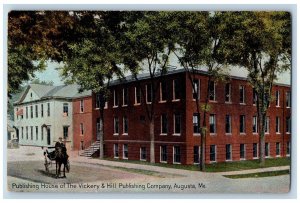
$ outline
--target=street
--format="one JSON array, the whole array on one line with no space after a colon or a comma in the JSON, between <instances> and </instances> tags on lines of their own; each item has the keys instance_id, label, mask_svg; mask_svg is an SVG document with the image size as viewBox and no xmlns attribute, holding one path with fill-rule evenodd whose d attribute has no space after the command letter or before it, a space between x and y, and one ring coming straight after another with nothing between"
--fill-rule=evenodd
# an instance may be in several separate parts
<instances>
[{"instance_id":1,"label":"street","mask_svg":"<svg viewBox=\"0 0 300 203\"><path fill-rule=\"evenodd\" d=\"M230 179L223 176L219 173L208 173L193 171L175 169L146 165L118 162L81 157L71 153L70 159L71 169L70 173L66 173L67 178L55 178L55 162L51 167L49 173L45 171L44 165L44 161L41 149L32 147L21 147L18 149L8 149L7 160L7 185L9 191L22 192L145 192L204 193L284 193L289 191L289 186L290 182L289 175L285 175L261 178Z\"/></svg>"}]
</instances>

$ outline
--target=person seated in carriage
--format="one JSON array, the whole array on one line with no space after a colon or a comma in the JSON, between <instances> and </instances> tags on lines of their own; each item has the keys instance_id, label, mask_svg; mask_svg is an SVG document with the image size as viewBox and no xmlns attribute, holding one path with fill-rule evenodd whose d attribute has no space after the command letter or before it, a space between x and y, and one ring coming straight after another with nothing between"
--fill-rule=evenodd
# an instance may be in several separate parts
<instances>
[{"instance_id":1,"label":"person seated in carriage","mask_svg":"<svg viewBox=\"0 0 300 203\"><path fill-rule=\"evenodd\" d=\"M69 156L68 156L66 147L62 140L62 137L59 137L59 141L57 141L54 148L55 148L55 150L51 152L48 152L47 157L52 160L55 159L56 155L56 153L60 147L62 150L63 154L65 154L67 158L67 160Z\"/></svg>"}]
</instances>

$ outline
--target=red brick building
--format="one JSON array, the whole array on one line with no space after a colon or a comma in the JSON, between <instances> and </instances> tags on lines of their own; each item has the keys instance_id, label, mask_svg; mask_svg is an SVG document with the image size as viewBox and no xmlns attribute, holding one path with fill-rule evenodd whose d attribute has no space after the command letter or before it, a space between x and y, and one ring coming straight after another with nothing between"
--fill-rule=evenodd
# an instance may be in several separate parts
<instances>
[{"instance_id":1,"label":"red brick building","mask_svg":"<svg viewBox=\"0 0 300 203\"><path fill-rule=\"evenodd\" d=\"M208 78L205 72L199 72L194 83L200 91L198 95L193 94L193 89L186 72L182 70L177 70L156 78L155 82L158 86L155 100L151 101L151 90L150 79L146 77L140 79L139 83L130 79L124 82L117 81L111 85L111 96L107 102L104 112L104 155L111 158L150 161L150 146L149 123L145 106L147 102L154 102L155 162L160 162L173 164L194 164L199 162L200 134L197 130L197 113L194 97L198 96L202 105L205 101L206 95L209 88L211 109L207 117L207 126L209 127L206 140L206 150L205 157L206 163L257 159L259 155L259 142L258 127L253 89L244 78L233 77L225 83L212 82L207 89ZM268 114L265 140L266 144L265 148L266 156L271 158L289 156L290 152L291 120L290 115L291 99L290 86L276 84L273 89L274 101L271 102ZM99 126L99 104L96 96L91 94L73 100L74 149L86 148L97 140L97 130ZM202 123L203 113L200 113L200 123Z\"/></svg>"}]
</instances>

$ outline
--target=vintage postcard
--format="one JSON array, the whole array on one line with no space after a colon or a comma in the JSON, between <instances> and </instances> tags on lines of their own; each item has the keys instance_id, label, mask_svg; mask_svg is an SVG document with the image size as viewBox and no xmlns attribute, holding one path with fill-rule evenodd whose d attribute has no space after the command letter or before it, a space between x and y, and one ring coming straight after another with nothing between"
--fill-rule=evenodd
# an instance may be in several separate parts
<instances>
[{"instance_id":1,"label":"vintage postcard","mask_svg":"<svg viewBox=\"0 0 300 203\"><path fill-rule=\"evenodd\" d=\"M291 134L292 88L291 83L292 23L291 13L286 11L146 11L62 10L58 11L44 10L10 10L7 15L8 106L7 115L7 192L38 192L147 193L192 193L196 194L227 193L286 193L290 192L291 157Z\"/></svg>"}]
</instances>

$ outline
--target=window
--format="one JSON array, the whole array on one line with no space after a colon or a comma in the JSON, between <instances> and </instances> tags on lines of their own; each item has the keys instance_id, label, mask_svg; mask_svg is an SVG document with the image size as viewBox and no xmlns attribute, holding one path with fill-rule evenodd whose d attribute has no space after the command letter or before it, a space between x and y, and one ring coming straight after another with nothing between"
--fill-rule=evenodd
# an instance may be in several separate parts
<instances>
[{"instance_id":1,"label":"window","mask_svg":"<svg viewBox=\"0 0 300 203\"><path fill-rule=\"evenodd\" d=\"M245 115L240 115L240 133L245 133Z\"/></svg>"},{"instance_id":2,"label":"window","mask_svg":"<svg viewBox=\"0 0 300 203\"><path fill-rule=\"evenodd\" d=\"M167 118L167 114L162 114L161 117L161 134L167 134L168 132L168 125Z\"/></svg>"},{"instance_id":3,"label":"window","mask_svg":"<svg viewBox=\"0 0 300 203\"><path fill-rule=\"evenodd\" d=\"M41 127L41 140L43 141L44 140L43 127L42 125Z\"/></svg>"},{"instance_id":4,"label":"window","mask_svg":"<svg viewBox=\"0 0 300 203\"><path fill-rule=\"evenodd\" d=\"M64 117L68 116L68 103L63 103L63 115Z\"/></svg>"},{"instance_id":5,"label":"window","mask_svg":"<svg viewBox=\"0 0 300 203\"><path fill-rule=\"evenodd\" d=\"M68 130L69 126L63 126L63 138L66 140L68 137Z\"/></svg>"},{"instance_id":6,"label":"window","mask_svg":"<svg viewBox=\"0 0 300 203\"><path fill-rule=\"evenodd\" d=\"M33 140L33 126L30 126L30 130L31 140Z\"/></svg>"},{"instance_id":7,"label":"window","mask_svg":"<svg viewBox=\"0 0 300 203\"><path fill-rule=\"evenodd\" d=\"M147 103L151 103L153 98L152 85L151 84L147 84L146 87L146 101Z\"/></svg>"},{"instance_id":8,"label":"window","mask_svg":"<svg viewBox=\"0 0 300 203\"><path fill-rule=\"evenodd\" d=\"M214 101L215 101L216 96L215 93L215 82L214 81L210 81L209 84L209 100Z\"/></svg>"},{"instance_id":9,"label":"window","mask_svg":"<svg viewBox=\"0 0 300 203\"><path fill-rule=\"evenodd\" d=\"M231 102L231 84L230 83L226 83L225 88L225 102Z\"/></svg>"},{"instance_id":10,"label":"window","mask_svg":"<svg viewBox=\"0 0 300 203\"><path fill-rule=\"evenodd\" d=\"M287 117L286 120L286 133L290 133L291 131L291 117Z\"/></svg>"},{"instance_id":11,"label":"window","mask_svg":"<svg viewBox=\"0 0 300 203\"><path fill-rule=\"evenodd\" d=\"M38 118L38 105L35 105L35 117Z\"/></svg>"},{"instance_id":12,"label":"window","mask_svg":"<svg viewBox=\"0 0 300 203\"><path fill-rule=\"evenodd\" d=\"M174 146L173 149L173 163L180 163L181 162L180 157L181 156L180 153L180 147L178 146Z\"/></svg>"},{"instance_id":13,"label":"window","mask_svg":"<svg viewBox=\"0 0 300 203\"><path fill-rule=\"evenodd\" d=\"M146 159L146 147L141 147L140 150L140 160L141 160L145 161Z\"/></svg>"},{"instance_id":14,"label":"window","mask_svg":"<svg viewBox=\"0 0 300 203\"><path fill-rule=\"evenodd\" d=\"M258 144L257 143L253 143L253 158L258 158Z\"/></svg>"},{"instance_id":15,"label":"window","mask_svg":"<svg viewBox=\"0 0 300 203\"><path fill-rule=\"evenodd\" d=\"M43 104L41 104L41 117L45 116L44 115L44 111Z\"/></svg>"},{"instance_id":16,"label":"window","mask_svg":"<svg viewBox=\"0 0 300 203\"><path fill-rule=\"evenodd\" d=\"M26 119L28 119L28 107L26 107Z\"/></svg>"},{"instance_id":17,"label":"window","mask_svg":"<svg viewBox=\"0 0 300 203\"><path fill-rule=\"evenodd\" d=\"M179 79L175 79L174 81L173 79L173 100L179 100L180 98L181 91L179 90L181 90L180 85L180 81Z\"/></svg>"},{"instance_id":18,"label":"window","mask_svg":"<svg viewBox=\"0 0 300 203\"><path fill-rule=\"evenodd\" d=\"M200 114L198 113L194 113L193 116L193 133L196 134L200 134Z\"/></svg>"},{"instance_id":19,"label":"window","mask_svg":"<svg viewBox=\"0 0 300 203\"><path fill-rule=\"evenodd\" d=\"M119 151L118 144L114 144L114 158L119 158Z\"/></svg>"},{"instance_id":20,"label":"window","mask_svg":"<svg viewBox=\"0 0 300 203\"><path fill-rule=\"evenodd\" d=\"M231 134L231 116L230 115L226 115L225 118L225 133L227 134Z\"/></svg>"},{"instance_id":21,"label":"window","mask_svg":"<svg viewBox=\"0 0 300 203\"><path fill-rule=\"evenodd\" d=\"M165 145L161 146L160 147L160 162L167 162L167 146Z\"/></svg>"},{"instance_id":22,"label":"window","mask_svg":"<svg viewBox=\"0 0 300 203\"><path fill-rule=\"evenodd\" d=\"M226 144L226 159L227 161L232 159L232 149L231 144Z\"/></svg>"},{"instance_id":23,"label":"window","mask_svg":"<svg viewBox=\"0 0 300 203\"><path fill-rule=\"evenodd\" d=\"M123 159L128 159L128 146L129 145L125 144L123 146Z\"/></svg>"},{"instance_id":24,"label":"window","mask_svg":"<svg viewBox=\"0 0 300 203\"><path fill-rule=\"evenodd\" d=\"M280 143L278 142L276 142L276 155L277 157L280 156Z\"/></svg>"},{"instance_id":25,"label":"window","mask_svg":"<svg viewBox=\"0 0 300 203\"><path fill-rule=\"evenodd\" d=\"M123 106L127 106L128 104L128 88L126 87L127 88L123 88Z\"/></svg>"},{"instance_id":26,"label":"window","mask_svg":"<svg viewBox=\"0 0 300 203\"><path fill-rule=\"evenodd\" d=\"M114 103L113 107L118 107L119 103L117 91L115 89L113 92Z\"/></svg>"},{"instance_id":27,"label":"window","mask_svg":"<svg viewBox=\"0 0 300 203\"><path fill-rule=\"evenodd\" d=\"M140 87L135 87L135 104L140 104L141 102L141 91Z\"/></svg>"},{"instance_id":28,"label":"window","mask_svg":"<svg viewBox=\"0 0 300 203\"><path fill-rule=\"evenodd\" d=\"M257 116L253 116L253 119L252 124L253 128L252 129L253 133L257 133L258 132L257 129Z\"/></svg>"},{"instance_id":29,"label":"window","mask_svg":"<svg viewBox=\"0 0 300 203\"><path fill-rule=\"evenodd\" d=\"M193 95L193 99L197 100L195 99L200 99L200 83L198 79L194 79L193 82L193 89L192 91Z\"/></svg>"},{"instance_id":30,"label":"window","mask_svg":"<svg viewBox=\"0 0 300 203\"><path fill-rule=\"evenodd\" d=\"M95 108L100 108L100 94L96 94L95 97Z\"/></svg>"},{"instance_id":31,"label":"window","mask_svg":"<svg viewBox=\"0 0 300 203\"><path fill-rule=\"evenodd\" d=\"M266 117L265 124L265 133L269 133L269 127L270 121L270 117Z\"/></svg>"},{"instance_id":32,"label":"window","mask_svg":"<svg viewBox=\"0 0 300 203\"><path fill-rule=\"evenodd\" d=\"M181 131L181 115L176 113L175 115L174 113L174 134L179 135L180 135Z\"/></svg>"},{"instance_id":33,"label":"window","mask_svg":"<svg viewBox=\"0 0 300 203\"><path fill-rule=\"evenodd\" d=\"M28 126L26 126L26 138L28 141Z\"/></svg>"},{"instance_id":34,"label":"window","mask_svg":"<svg viewBox=\"0 0 300 203\"><path fill-rule=\"evenodd\" d=\"M239 86L240 96L240 103L243 104L245 103L245 86L241 85Z\"/></svg>"},{"instance_id":35,"label":"window","mask_svg":"<svg viewBox=\"0 0 300 203\"><path fill-rule=\"evenodd\" d=\"M83 113L84 111L84 100L80 100L80 113Z\"/></svg>"},{"instance_id":36,"label":"window","mask_svg":"<svg viewBox=\"0 0 300 203\"><path fill-rule=\"evenodd\" d=\"M276 100L276 107L279 107L280 105L280 92L278 90L275 92Z\"/></svg>"},{"instance_id":37,"label":"window","mask_svg":"<svg viewBox=\"0 0 300 203\"><path fill-rule=\"evenodd\" d=\"M280 134L280 117L276 117L276 133L279 134Z\"/></svg>"},{"instance_id":38,"label":"window","mask_svg":"<svg viewBox=\"0 0 300 203\"><path fill-rule=\"evenodd\" d=\"M47 116L50 117L50 103L47 103Z\"/></svg>"},{"instance_id":39,"label":"window","mask_svg":"<svg viewBox=\"0 0 300 203\"><path fill-rule=\"evenodd\" d=\"M194 146L194 164L199 164L200 162L200 146Z\"/></svg>"},{"instance_id":40,"label":"window","mask_svg":"<svg viewBox=\"0 0 300 203\"><path fill-rule=\"evenodd\" d=\"M125 115L123 118L123 134L127 135L128 133L128 119Z\"/></svg>"},{"instance_id":41,"label":"window","mask_svg":"<svg viewBox=\"0 0 300 203\"><path fill-rule=\"evenodd\" d=\"M21 138L24 139L23 136L24 138L24 129L25 128L21 127Z\"/></svg>"},{"instance_id":42,"label":"window","mask_svg":"<svg viewBox=\"0 0 300 203\"><path fill-rule=\"evenodd\" d=\"M216 145L210 145L210 160L211 162L215 162L216 160Z\"/></svg>"},{"instance_id":43,"label":"window","mask_svg":"<svg viewBox=\"0 0 300 203\"><path fill-rule=\"evenodd\" d=\"M265 157L269 157L269 143L265 143Z\"/></svg>"},{"instance_id":44,"label":"window","mask_svg":"<svg viewBox=\"0 0 300 203\"><path fill-rule=\"evenodd\" d=\"M216 115L214 114L210 114L209 122L210 126L210 134L215 134L216 132Z\"/></svg>"},{"instance_id":45,"label":"window","mask_svg":"<svg viewBox=\"0 0 300 203\"><path fill-rule=\"evenodd\" d=\"M257 101L257 93L255 89L253 87L253 105L256 105Z\"/></svg>"},{"instance_id":46,"label":"window","mask_svg":"<svg viewBox=\"0 0 300 203\"><path fill-rule=\"evenodd\" d=\"M84 128L83 123L80 123L80 131L81 135L84 135Z\"/></svg>"},{"instance_id":47,"label":"window","mask_svg":"<svg viewBox=\"0 0 300 203\"><path fill-rule=\"evenodd\" d=\"M163 102L167 100L167 86L165 81L162 81L160 84L160 101Z\"/></svg>"},{"instance_id":48,"label":"window","mask_svg":"<svg viewBox=\"0 0 300 203\"><path fill-rule=\"evenodd\" d=\"M286 93L286 107L289 108L291 107L291 93L292 92L288 91Z\"/></svg>"},{"instance_id":49,"label":"window","mask_svg":"<svg viewBox=\"0 0 300 203\"><path fill-rule=\"evenodd\" d=\"M289 156L290 154L290 142L287 142L286 155Z\"/></svg>"},{"instance_id":50,"label":"window","mask_svg":"<svg viewBox=\"0 0 300 203\"><path fill-rule=\"evenodd\" d=\"M31 118L33 118L33 106L30 106L30 110Z\"/></svg>"},{"instance_id":51,"label":"window","mask_svg":"<svg viewBox=\"0 0 300 203\"><path fill-rule=\"evenodd\" d=\"M240 144L240 159L245 159L245 144Z\"/></svg>"},{"instance_id":52,"label":"window","mask_svg":"<svg viewBox=\"0 0 300 203\"><path fill-rule=\"evenodd\" d=\"M114 133L115 135L119 134L119 121L118 117L114 117Z\"/></svg>"},{"instance_id":53,"label":"window","mask_svg":"<svg viewBox=\"0 0 300 203\"><path fill-rule=\"evenodd\" d=\"M36 128L36 140L38 140L38 126L34 127Z\"/></svg>"}]
</instances>

